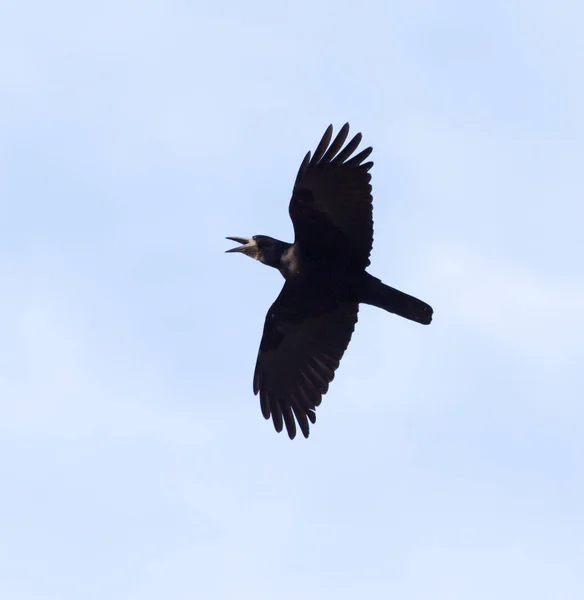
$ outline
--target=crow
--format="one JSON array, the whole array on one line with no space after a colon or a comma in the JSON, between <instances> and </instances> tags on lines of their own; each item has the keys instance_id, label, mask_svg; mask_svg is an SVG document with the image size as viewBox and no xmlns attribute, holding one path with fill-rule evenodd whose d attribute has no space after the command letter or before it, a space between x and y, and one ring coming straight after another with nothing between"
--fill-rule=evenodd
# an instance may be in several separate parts
<instances>
[{"instance_id":1,"label":"crow","mask_svg":"<svg viewBox=\"0 0 584 600\"><path fill-rule=\"evenodd\" d=\"M426 326L432 321L433 309L423 301L386 285L366 271L373 242L371 168L374 162L365 162L373 150L369 147L354 155L363 137L359 132L345 145L349 132L348 122L332 141L333 127L329 125L313 154L307 153L298 171L289 208L296 238L292 244L263 235L226 238L242 245L226 251L241 253L279 270L285 280L282 290L267 313L253 380L254 395L259 393L261 410L266 419L271 418L277 433L285 427L291 440L296 436L297 424L305 438L309 437L310 425L316 422L315 410L321 403L354 331L360 303L372 305Z\"/></svg>"}]
</instances>

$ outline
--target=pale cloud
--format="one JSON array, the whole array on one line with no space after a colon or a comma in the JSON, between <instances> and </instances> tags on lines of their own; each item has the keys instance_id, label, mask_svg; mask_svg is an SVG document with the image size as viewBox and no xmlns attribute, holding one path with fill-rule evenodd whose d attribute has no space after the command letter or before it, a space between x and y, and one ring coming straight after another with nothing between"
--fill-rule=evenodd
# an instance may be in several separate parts
<instances>
[{"instance_id":1,"label":"pale cloud","mask_svg":"<svg viewBox=\"0 0 584 600\"><path fill-rule=\"evenodd\" d=\"M0 303L0 322L3 333L2 359L4 366L4 375L0 382L0 426L6 436L28 439L91 443L102 437L133 439L173 446L194 447L207 445L214 437L214 428L209 419L198 413L197 409L180 400L181 393L168 382L164 382L155 365L144 364L138 352L133 356L127 353L115 331L96 332L92 327L89 307L75 297L74 289L63 289L57 277L51 281L47 281L47 273L37 273L36 277L24 270L19 280L12 279L4 272L3 299Z\"/></svg>"},{"instance_id":2,"label":"pale cloud","mask_svg":"<svg viewBox=\"0 0 584 600\"><path fill-rule=\"evenodd\" d=\"M584 359L582 352L582 340L584 336L584 314L580 309L584 304L584 284L581 280L561 278L545 278L520 265L498 262L480 255L476 250L461 246L439 248L434 254L430 275L442 298L448 298L444 305L445 318L485 337L496 340L505 348L513 351L539 365L574 367Z\"/></svg>"},{"instance_id":3,"label":"pale cloud","mask_svg":"<svg viewBox=\"0 0 584 600\"><path fill-rule=\"evenodd\" d=\"M36 598L356 598L501 598L582 598L583 580L578 571L582 520L582 353L584 289L581 261L582 132L580 7L576 3L498 2L480 5L455 2L367 3L357 11L351 2L221 4L111 2L90 7L71 1L5 3L0 21L1 136L0 313L1 562L0 595L16 600ZM330 121L337 127L348 120L374 148L375 241L371 271L392 285L430 301L437 312L427 329L366 307L309 440L288 441L263 420L250 381L264 318L283 281L276 272L223 254L225 235L265 233L291 239L287 205L299 161Z\"/></svg>"}]
</instances>

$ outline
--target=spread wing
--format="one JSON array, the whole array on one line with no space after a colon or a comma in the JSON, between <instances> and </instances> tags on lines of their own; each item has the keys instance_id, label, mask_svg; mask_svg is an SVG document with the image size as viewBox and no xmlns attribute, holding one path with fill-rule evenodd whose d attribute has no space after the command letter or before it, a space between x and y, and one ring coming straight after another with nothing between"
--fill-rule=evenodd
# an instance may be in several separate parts
<instances>
[{"instance_id":1,"label":"spread wing","mask_svg":"<svg viewBox=\"0 0 584 600\"><path fill-rule=\"evenodd\" d=\"M315 408L321 403L322 397L326 392L351 338L358 316L358 306L356 302L339 300L339 294L330 285L300 286L286 282L279 296L269 310L266 319L254 375L254 395L259 393L262 413L266 419L272 418L276 431L281 432L285 423L289 438L294 439L297 422L305 438L309 436L309 422L315 423Z\"/></svg>"},{"instance_id":2,"label":"spread wing","mask_svg":"<svg viewBox=\"0 0 584 600\"><path fill-rule=\"evenodd\" d=\"M332 126L328 127L313 155L309 152L300 167L295 183L289 209L295 232L295 241L304 255L314 260L325 262L341 262L356 269L363 269L368 266L373 239L372 199L369 171L374 162L363 162L373 150L370 146L351 158L363 137L359 132L343 147L349 132L348 122L341 129L331 144Z\"/></svg>"}]
</instances>

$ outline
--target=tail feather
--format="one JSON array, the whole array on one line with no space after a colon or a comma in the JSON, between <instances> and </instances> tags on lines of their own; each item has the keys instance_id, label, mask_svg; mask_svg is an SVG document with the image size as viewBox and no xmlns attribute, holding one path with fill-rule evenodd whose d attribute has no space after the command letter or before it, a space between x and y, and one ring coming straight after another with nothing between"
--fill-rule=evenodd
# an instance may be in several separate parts
<instances>
[{"instance_id":1,"label":"tail feather","mask_svg":"<svg viewBox=\"0 0 584 600\"><path fill-rule=\"evenodd\" d=\"M426 303L416 298L387 285L371 275L368 274L360 302L378 307L407 319L426 325L431 324L433 313L433 308Z\"/></svg>"}]
</instances>

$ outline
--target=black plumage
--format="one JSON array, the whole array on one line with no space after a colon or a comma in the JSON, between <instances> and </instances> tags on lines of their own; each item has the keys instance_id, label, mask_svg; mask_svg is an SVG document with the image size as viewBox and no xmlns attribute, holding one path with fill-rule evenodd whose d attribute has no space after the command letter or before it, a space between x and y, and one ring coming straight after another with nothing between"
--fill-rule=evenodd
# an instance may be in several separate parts
<instances>
[{"instance_id":1,"label":"black plumage","mask_svg":"<svg viewBox=\"0 0 584 600\"><path fill-rule=\"evenodd\" d=\"M372 194L370 170L374 163L366 161L372 151L371 146L351 157L363 138L359 132L345 145L350 127L346 123L332 141L332 126L328 127L313 155L306 154L297 175L289 208L296 240L291 244L260 235L249 238L229 237L242 245L227 252L240 252L278 269L285 279L285 285L267 313L253 380L254 393L259 394L262 413L267 420L271 417L278 433L285 427L290 438L295 438L297 425L306 438L309 434L309 422L315 424L315 410L327 391L351 338L357 320L359 303L370 304L422 324L431 323L433 311L428 304L384 284L366 271L373 240Z\"/></svg>"}]
</instances>

